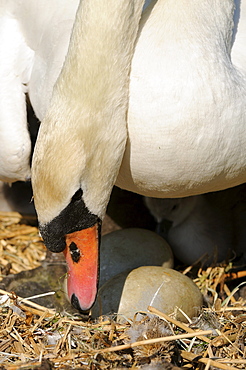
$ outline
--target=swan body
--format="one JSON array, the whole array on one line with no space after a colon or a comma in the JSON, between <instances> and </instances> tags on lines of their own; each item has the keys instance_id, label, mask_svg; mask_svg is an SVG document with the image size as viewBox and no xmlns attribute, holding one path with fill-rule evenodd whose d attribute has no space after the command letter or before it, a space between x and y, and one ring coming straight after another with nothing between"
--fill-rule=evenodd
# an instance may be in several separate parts
<instances>
[{"instance_id":1,"label":"swan body","mask_svg":"<svg viewBox=\"0 0 246 370\"><path fill-rule=\"evenodd\" d=\"M45 11L36 34L30 33L28 20L32 13L27 8L25 13L12 1L3 4L12 4L16 11L16 22L22 25L22 34L26 44L31 49L27 88L34 110L42 122L33 158L32 175L35 204L39 219L41 232L48 247L59 252L64 249L74 271L79 269L80 254L78 244L80 238L79 230L88 230L86 239L96 240L98 236L93 227L103 218L112 188L115 183L121 187L147 196L162 197L182 197L227 188L244 182L246 177L245 155L246 149L245 117L246 109L245 59L246 51L244 46L246 17L246 6L244 1L221 0L166 0L152 1L142 14L143 1L129 0L116 6L115 1L81 0L74 20L69 19L63 48L58 36L57 43L45 41L45 35L55 35L51 20ZM93 303L94 287L91 298L87 297L87 292L80 293L77 288L76 293L71 293L80 309ZM51 7L56 18L54 10L58 4L53 0ZM88 299L87 303L83 304L83 293ZM72 7L69 2L63 1L64 6ZM72 241L72 233L76 233L76 241ZM86 289L90 291L87 278ZM69 247L66 239L69 233ZM87 276L89 263L85 269ZM71 271L71 281L75 279ZM73 21L73 30L69 41ZM36 27L36 22L30 26Z\"/></svg>"},{"instance_id":2,"label":"swan body","mask_svg":"<svg viewBox=\"0 0 246 370\"><path fill-rule=\"evenodd\" d=\"M44 116L52 94L53 87L62 67L67 51L73 24L79 0L70 1L66 0L61 1L57 0L43 1L24 0L20 1L10 0L1 0L0 5L0 80L1 84L0 99L0 180L7 182L30 179L31 172L30 167L31 143L28 128L26 106L26 95L27 93L37 116L41 121Z\"/></svg>"},{"instance_id":3,"label":"swan body","mask_svg":"<svg viewBox=\"0 0 246 370\"><path fill-rule=\"evenodd\" d=\"M191 2L175 1L158 1L140 32L132 62L128 118L128 142L118 178L116 184L129 190L156 197L177 197L197 194L236 185L235 181L238 174L241 179L245 176L245 162L241 150L245 134L244 124L245 118L245 63L236 67L230 59L230 50L237 46L238 31L232 46L232 21L233 1L223 3L216 1ZM245 24L245 5L241 1L241 22ZM240 35L240 52L245 62L245 48ZM239 57L236 51L231 55L238 61ZM241 133L235 142L235 130ZM245 30L243 34L245 40Z\"/></svg>"},{"instance_id":4,"label":"swan body","mask_svg":"<svg viewBox=\"0 0 246 370\"><path fill-rule=\"evenodd\" d=\"M243 182L246 175L244 150L246 138L245 131L246 95L245 70L235 67L230 59L231 48L237 43L238 29L232 46L234 2L228 0L221 5L221 1L187 2L180 1L176 2L159 0L148 7L140 22L137 40L132 60L129 90L129 102L127 114L127 132L122 133L125 128L118 123L117 130L123 129L120 134L123 138L127 133L127 143L123 153L118 154L122 166L114 167L115 182L119 187L145 195L159 197L180 197L218 190L236 185ZM61 75L54 93L45 124L41 130L36 152L36 158L43 157L39 144L42 150L48 146L49 141L55 143L52 156L48 163L42 166L46 173L50 171L50 181L60 188L58 192L61 196L59 200L55 201L50 187L38 191L35 197L40 221L43 225L55 217L68 203L81 182L82 166L93 168L93 175L82 176L84 183L84 200L92 212L101 218L104 214L113 182L106 173L107 161L112 165L110 144L116 136L108 123L100 125L100 136L95 140L95 124L91 121L89 129L79 112L84 111L87 104L94 105L92 101L83 102L77 76L68 61L67 73ZM86 143L81 145L69 144L79 151L69 164L65 155L58 159L62 169L54 171L58 156L63 154L59 149L64 146L64 133L72 129L74 135L66 139L72 141L74 136ZM80 158L84 159L88 153L87 148L81 153L82 145L94 148L98 141L104 143L99 150L93 150L93 165L80 164ZM68 166L79 168L71 171L79 176L77 180L62 176ZM95 94L92 99L97 100L97 109L103 117L104 111L104 100ZM63 101L68 99L72 77L75 81L69 109ZM106 76L102 73L95 77L98 86L105 83ZM58 117L63 129L54 130L54 122L52 115ZM246 7L242 3L240 21L245 22L246 16ZM89 58L81 50L81 58L76 60L84 67L83 58ZM92 90L92 82L86 88L83 80L83 90L86 94ZM111 109L115 114L118 101L112 99ZM111 47L109 42L104 48L104 53L111 53ZM93 176L96 172L103 177L103 184ZM70 113L72 109L80 115L72 119ZM94 112L85 111L84 115L97 116ZM100 96L106 96L102 87ZM35 164L33 176L36 177ZM38 202L40 193L42 200Z\"/></svg>"}]
</instances>

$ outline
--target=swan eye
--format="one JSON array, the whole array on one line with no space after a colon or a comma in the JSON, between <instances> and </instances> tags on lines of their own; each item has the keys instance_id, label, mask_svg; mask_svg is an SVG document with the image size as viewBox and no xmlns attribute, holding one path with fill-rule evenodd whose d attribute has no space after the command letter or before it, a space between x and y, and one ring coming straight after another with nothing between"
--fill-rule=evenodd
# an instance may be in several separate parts
<instances>
[{"instance_id":1,"label":"swan eye","mask_svg":"<svg viewBox=\"0 0 246 370\"><path fill-rule=\"evenodd\" d=\"M81 188L77 190L71 199L72 204L73 203L79 200L81 200L83 193L82 189Z\"/></svg>"}]
</instances>

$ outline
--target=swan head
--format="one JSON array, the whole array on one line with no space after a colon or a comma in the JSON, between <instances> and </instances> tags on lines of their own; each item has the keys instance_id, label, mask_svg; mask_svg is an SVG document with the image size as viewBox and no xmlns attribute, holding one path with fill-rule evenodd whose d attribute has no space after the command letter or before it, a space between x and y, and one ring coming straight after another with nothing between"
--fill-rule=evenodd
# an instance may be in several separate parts
<instances>
[{"instance_id":1,"label":"swan head","mask_svg":"<svg viewBox=\"0 0 246 370\"><path fill-rule=\"evenodd\" d=\"M63 252L67 262L68 270L67 287L68 295L74 307L82 312L87 312L94 302L97 293L98 277L98 259L100 236L100 230L101 220L98 214L93 212L88 208L84 199L86 198L80 178L83 174L83 165L78 159L74 158L70 159L62 156L57 164L53 163L54 153L55 148L53 148L51 157L48 150L40 163L34 159L34 164L38 162L37 166L34 165L33 176L32 180L34 193L34 200L39 219L39 227L41 235L47 248L53 252Z\"/></svg>"},{"instance_id":2,"label":"swan head","mask_svg":"<svg viewBox=\"0 0 246 370\"><path fill-rule=\"evenodd\" d=\"M98 216L90 212L83 200L83 194L82 189L78 189L72 197L68 205L54 218L50 222L39 225L41 234L47 248L53 252L63 252L68 265L68 276L67 280L68 290L68 295L74 307L82 312L87 312L94 302L97 291L98 279L98 259L100 239L100 235L101 221Z\"/></svg>"},{"instance_id":3,"label":"swan head","mask_svg":"<svg viewBox=\"0 0 246 370\"><path fill-rule=\"evenodd\" d=\"M119 129L113 133L113 138L117 140L116 149L114 139L112 144L108 142L109 134L106 130L95 129L95 124L92 128L84 124L82 132L70 123L70 130L67 130L66 124L60 115L59 120L63 123L59 126L52 122L57 122L54 112L45 118L41 125L33 156L32 167L32 182L35 208L38 216L40 232L47 248L53 252L64 252L68 267L68 295L74 307L80 311L85 312L89 310L95 301L97 292L98 278L100 234L101 221L104 217L111 192L121 161L124 150L126 137ZM76 123L76 114L72 118ZM81 121L81 113L77 119Z\"/></svg>"}]
</instances>

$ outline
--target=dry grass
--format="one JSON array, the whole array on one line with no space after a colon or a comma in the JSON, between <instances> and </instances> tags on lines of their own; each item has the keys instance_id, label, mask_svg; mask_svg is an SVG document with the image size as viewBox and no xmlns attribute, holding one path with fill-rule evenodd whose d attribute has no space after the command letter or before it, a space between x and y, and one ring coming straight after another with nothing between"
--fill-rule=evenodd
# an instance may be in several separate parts
<instances>
[{"instance_id":1,"label":"dry grass","mask_svg":"<svg viewBox=\"0 0 246 370\"><path fill-rule=\"evenodd\" d=\"M23 300L12 292L0 291L0 368L9 370L33 368L48 370L54 368L106 369L121 368L137 369L148 364L161 364L163 369L173 369L177 368L206 370L211 369L246 369L246 363L246 305L244 300L236 295L237 286L232 292L226 282L238 277L230 273L230 266L221 266L197 271L194 281L199 286L209 306L204 308L199 317L188 325L179 322L149 306L150 318L144 315L138 315L135 320L124 325L120 324L113 318L105 318L101 317L96 321L83 321L81 317L62 314L33 303L29 300ZM0 255L1 277L27 269L36 268L45 257L45 250L36 228L21 223L21 216L16 213L0 213ZM245 271L240 271L239 275L245 276ZM190 268L183 273L191 273Z\"/></svg>"},{"instance_id":2,"label":"dry grass","mask_svg":"<svg viewBox=\"0 0 246 370\"><path fill-rule=\"evenodd\" d=\"M41 261L45 259L46 253L46 249L42 242L41 238L36 227L33 227L25 224L21 224L22 218L20 214L16 212L0 212L0 280L4 277L10 274L15 274L25 270L32 269L39 266Z\"/></svg>"}]
</instances>

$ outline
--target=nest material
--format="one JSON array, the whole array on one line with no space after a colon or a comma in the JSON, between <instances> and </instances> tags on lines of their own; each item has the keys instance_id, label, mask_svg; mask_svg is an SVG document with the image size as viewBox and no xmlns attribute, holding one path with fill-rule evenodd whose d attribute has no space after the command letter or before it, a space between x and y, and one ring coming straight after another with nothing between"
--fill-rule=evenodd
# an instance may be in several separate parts
<instances>
[{"instance_id":1,"label":"nest material","mask_svg":"<svg viewBox=\"0 0 246 370\"><path fill-rule=\"evenodd\" d=\"M32 269L40 266L40 262L45 259L46 253L46 249L38 232L37 228L23 223L22 216L16 212L0 212L0 280L4 277L10 274L16 274L24 270Z\"/></svg>"},{"instance_id":2,"label":"nest material","mask_svg":"<svg viewBox=\"0 0 246 370\"><path fill-rule=\"evenodd\" d=\"M235 295L226 284L226 280L245 274L243 270L236 276L229 273L230 266L221 266L198 271L194 280L201 290L208 303L208 307L203 309L200 316L191 321L189 325L181 323L149 306L150 317L145 314L124 325L117 323L116 319L100 317L97 321L84 322L79 316L69 316L32 303L29 299L22 300L12 292L0 291L0 368L10 370L35 368L45 370L50 370L54 368L65 369L73 368L99 370L128 368L135 369L142 368L147 370L154 369L164 369L168 370L180 368L185 369L220 369L229 370L246 368L246 301ZM21 215L14 213L0 213L0 263L2 276L37 267L45 257L45 249L36 228L22 223ZM187 269L184 273L190 273Z\"/></svg>"}]
</instances>

